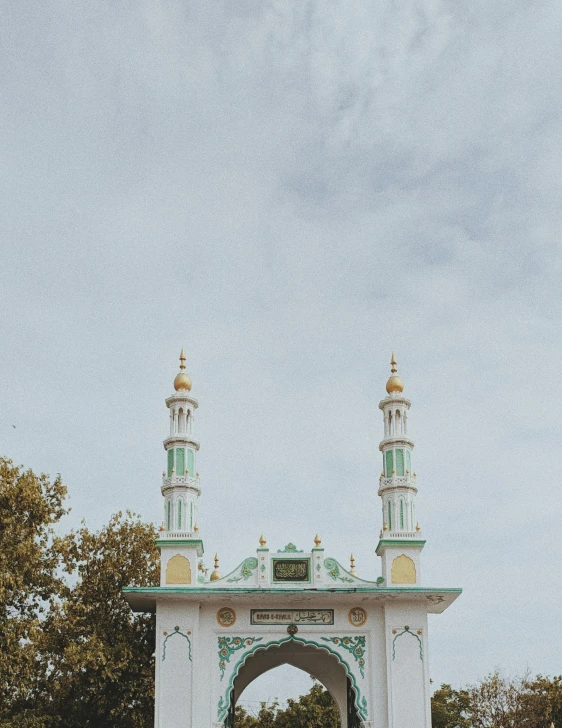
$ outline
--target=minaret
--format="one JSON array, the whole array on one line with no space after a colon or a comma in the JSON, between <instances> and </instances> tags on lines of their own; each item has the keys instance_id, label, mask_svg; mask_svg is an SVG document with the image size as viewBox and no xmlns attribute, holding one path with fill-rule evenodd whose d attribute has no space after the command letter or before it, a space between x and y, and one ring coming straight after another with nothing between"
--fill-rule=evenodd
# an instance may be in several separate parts
<instances>
[{"instance_id":1,"label":"minaret","mask_svg":"<svg viewBox=\"0 0 562 728\"><path fill-rule=\"evenodd\" d=\"M166 404L170 411L170 435L163 442L167 455L167 468L163 475L161 491L164 497L164 521L157 543L161 551L162 584L189 584L197 582L196 558L203 553L202 542L198 534L198 509L200 493L199 475L196 469L196 455L200 445L194 438L194 413L199 403L190 396L192 382L185 370L185 355L182 347L180 357L180 371L174 379L175 394L166 399ZM171 568L172 564L183 565L183 570L179 568Z\"/></svg>"},{"instance_id":2,"label":"minaret","mask_svg":"<svg viewBox=\"0 0 562 728\"><path fill-rule=\"evenodd\" d=\"M391 375L386 384L387 396L379 404L384 420L384 437L379 446L383 459L383 471L380 476L378 495L382 498L383 528L377 552L383 559L383 575L386 584L420 584L419 556L423 545L416 515L416 496L418 491L416 474L412 472L412 452L414 444L408 436L408 414L411 404L402 394L404 387L402 380L397 373L397 363L393 352L391 360Z\"/></svg>"}]
</instances>

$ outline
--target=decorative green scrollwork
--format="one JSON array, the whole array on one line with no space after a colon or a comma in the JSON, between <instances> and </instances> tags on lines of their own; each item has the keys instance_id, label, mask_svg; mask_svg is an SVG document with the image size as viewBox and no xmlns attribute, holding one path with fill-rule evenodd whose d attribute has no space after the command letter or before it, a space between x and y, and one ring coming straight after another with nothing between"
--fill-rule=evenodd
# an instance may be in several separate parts
<instances>
[{"instance_id":1,"label":"decorative green scrollwork","mask_svg":"<svg viewBox=\"0 0 562 728\"><path fill-rule=\"evenodd\" d=\"M249 557L242 563L239 574L226 580L229 582L237 582L249 579L253 572L253 570L257 568L258 564L258 560L254 557Z\"/></svg>"},{"instance_id":2,"label":"decorative green scrollwork","mask_svg":"<svg viewBox=\"0 0 562 728\"><path fill-rule=\"evenodd\" d=\"M238 660L233 669L226 687L224 696L220 697L217 706L218 710L217 717L218 722L224 721L227 716L230 695L240 668L250 656L261 650L265 650L271 647L280 646L291 641L297 642L303 645L311 645L326 651L337 658L338 662L343 666L350 681L355 697L355 705L361 719L366 722L368 715L368 704L366 696L361 694L362 686L358 683L353 671L340 652L328 645L313 640L305 639L296 634L274 641L253 645ZM355 659L359 661L355 655Z\"/></svg>"},{"instance_id":3,"label":"decorative green scrollwork","mask_svg":"<svg viewBox=\"0 0 562 728\"><path fill-rule=\"evenodd\" d=\"M419 643L420 658L423 662L423 645L419 635L421 634L421 628L417 634L411 631L410 627L406 625L401 632L397 633L393 639L392 648L392 659L395 660L395 646L396 640L400 637L405 634L409 634L413 637L417 639ZM397 630L393 630L393 633L398 631Z\"/></svg>"},{"instance_id":4,"label":"decorative green scrollwork","mask_svg":"<svg viewBox=\"0 0 562 728\"><path fill-rule=\"evenodd\" d=\"M324 560L324 565L328 572L330 577L334 580L343 582L352 583L355 581L352 577L344 576L340 575L340 566L336 560L332 558L328 558Z\"/></svg>"},{"instance_id":5,"label":"decorative green scrollwork","mask_svg":"<svg viewBox=\"0 0 562 728\"><path fill-rule=\"evenodd\" d=\"M167 635L164 641L163 646L162 661L165 661L166 653L166 644L170 638L177 634L186 639L188 644L188 656L190 661L192 661L191 642L189 638L186 634L183 634L180 630L178 626L176 626L173 633Z\"/></svg>"},{"instance_id":6,"label":"decorative green scrollwork","mask_svg":"<svg viewBox=\"0 0 562 728\"><path fill-rule=\"evenodd\" d=\"M237 651L243 648L248 647L262 640L262 637L218 637L219 657L219 668L221 672L221 680L223 679L225 672L227 663L229 663L231 656Z\"/></svg>"},{"instance_id":7,"label":"decorative green scrollwork","mask_svg":"<svg viewBox=\"0 0 562 728\"><path fill-rule=\"evenodd\" d=\"M303 553L303 550L298 550L296 546L291 542L284 547L284 549L277 550L277 553Z\"/></svg>"},{"instance_id":8,"label":"decorative green scrollwork","mask_svg":"<svg viewBox=\"0 0 562 728\"><path fill-rule=\"evenodd\" d=\"M365 636L355 636L351 637L347 636L341 637L322 637L323 641L331 642L336 645L341 647L349 652L354 658L357 661L361 675L364 679L366 640Z\"/></svg>"}]
</instances>

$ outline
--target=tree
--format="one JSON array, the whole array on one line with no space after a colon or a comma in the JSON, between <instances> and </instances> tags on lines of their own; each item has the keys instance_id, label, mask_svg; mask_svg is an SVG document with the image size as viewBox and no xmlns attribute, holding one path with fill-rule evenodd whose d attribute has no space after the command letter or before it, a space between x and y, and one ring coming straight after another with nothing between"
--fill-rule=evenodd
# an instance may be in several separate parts
<instances>
[{"instance_id":1,"label":"tree","mask_svg":"<svg viewBox=\"0 0 562 728\"><path fill-rule=\"evenodd\" d=\"M467 718L467 714L469 709L469 696L466 690L455 691L450 685L443 684L440 689L436 690L431 700L432 728L470 728L470 724Z\"/></svg>"},{"instance_id":2,"label":"tree","mask_svg":"<svg viewBox=\"0 0 562 728\"><path fill-rule=\"evenodd\" d=\"M60 603L54 605L46 621L44 656L50 667L44 697L45 710L65 728L96 726L128 728L142 728L153 724L155 620L152 614L133 614L122 595L122 589L127 586L153 586L159 582L159 560L155 542L156 531L152 525L143 523L128 513L124 518L121 513L112 517L109 524L96 533L90 532L85 526L64 538L61 544L67 570L74 584Z\"/></svg>"},{"instance_id":3,"label":"tree","mask_svg":"<svg viewBox=\"0 0 562 728\"><path fill-rule=\"evenodd\" d=\"M339 710L331 694L318 682L314 682L308 694L300 697L298 701L289 699L287 709L278 713L274 726L276 728L341 728Z\"/></svg>"},{"instance_id":4,"label":"tree","mask_svg":"<svg viewBox=\"0 0 562 728\"><path fill-rule=\"evenodd\" d=\"M521 712L522 720L521 725L527 728L562 728L562 676L558 676L551 679L538 675L532 680L526 678L524 682L524 689L521 696Z\"/></svg>"},{"instance_id":5,"label":"tree","mask_svg":"<svg viewBox=\"0 0 562 728\"><path fill-rule=\"evenodd\" d=\"M340 728L341 724L338 708L330 693L323 688L321 684L315 681L307 695L300 696L298 700L289 699L286 710L280 710L278 702L274 701L270 706L262 703L257 717L249 716L241 706L236 706L236 728Z\"/></svg>"},{"instance_id":6,"label":"tree","mask_svg":"<svg viewBox=\"0 0 562 728\"><path fill-rule=\"evenodd\" d=\"M30 470L24 471L5 458L0 458L0 691L2 698L0 705L0 725L43 725L35 707L35 699L45 679L47 666L39 658L45 617L66 588L58 572L62 562L60 542L55 536L54 527L67 511L63 506L66 492L59 475L52 481L45 475L36 475Z\"/></svg>"},{"instance_id":7,"label":"tree","mask_svg":"<svg viewBox=\"0 0 562 728\"><path fill-rule=\"evenodd\" d=\"M469 701L470 726L474 728L553 728L562 728L562 676L551 679L538 675L534 680L526 676L522 678L506 678L497 671L483 680L480 684L470 687L468 691Z\"/></svg>"}]
</instances>

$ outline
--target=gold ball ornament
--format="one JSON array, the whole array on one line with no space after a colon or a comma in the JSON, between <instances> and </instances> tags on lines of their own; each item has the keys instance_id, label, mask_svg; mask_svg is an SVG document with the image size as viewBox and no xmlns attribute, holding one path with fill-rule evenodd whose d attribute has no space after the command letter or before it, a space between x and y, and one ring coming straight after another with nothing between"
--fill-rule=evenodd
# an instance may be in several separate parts
<instances>
[{"instance_id":1,"label":"gold ball ornament","mask_svg":"<svg viewBox=\"0 0 562 728\"><path fill-rule=\"evenodd\" d=\"M395 392L402 392L404 388L404 385L401 378L397 375L397 364L394 353L392 353L391 362L391 375L386 384L386 390L388 394Z\"/></svg>"}]
</instances>

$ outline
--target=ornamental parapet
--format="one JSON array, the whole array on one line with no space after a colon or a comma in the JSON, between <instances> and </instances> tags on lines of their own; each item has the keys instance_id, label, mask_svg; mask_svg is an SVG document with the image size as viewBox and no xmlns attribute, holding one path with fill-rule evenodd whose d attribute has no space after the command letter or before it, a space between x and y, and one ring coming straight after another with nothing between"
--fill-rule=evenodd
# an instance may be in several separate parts
<instances>
[{"instance_id":1,"label":"ornamental parapet","mask_svg":"<svg viewBox=\"0 0 562 728\"><path fill-rule=\"evenodd\" d=\"M418 492L417 481L417 477L414 475L398 476L394 475L390 477L381 476L379 479L379 489L378 493L380 496L382 492L388 489L399 488L407 488L416 493Z\"/></svg>"},{"instance_id":2,"label":"ornamental parapet","mask_svg":"<svg viewBox=\"0 0 562 728\"><path fill-rule=\"evenodd\" d=\"M170 476L166 476L162 478L162 491L167 489L179 486L189 487L195 490L200 494L200 484L198 476L194 477L187 475L176 475L174 474Z\"/></svg>"},{"instance_id":3,"label":"ornamental parapet","mask_svg":"<svg viewBox=\"0 0 562 728\"><path fill-rule=\"evenodd\" d=\"M198 532L194 531L161 531L159 535L159 540L166 539L164 540L175 539L199 539L200 537Z\"/></svg>"},{"instance_id":4,"label":"ornamental parapet","mask_svg":"<svg viewBox=\"0 0 562 728\"><path fill-rule=\"evenodd\" d=\"M399 540L418 540L422 538L421 531L392 531L384 530L382 537L386 540L396 539Z\"/></svg>"}]
</instances>

